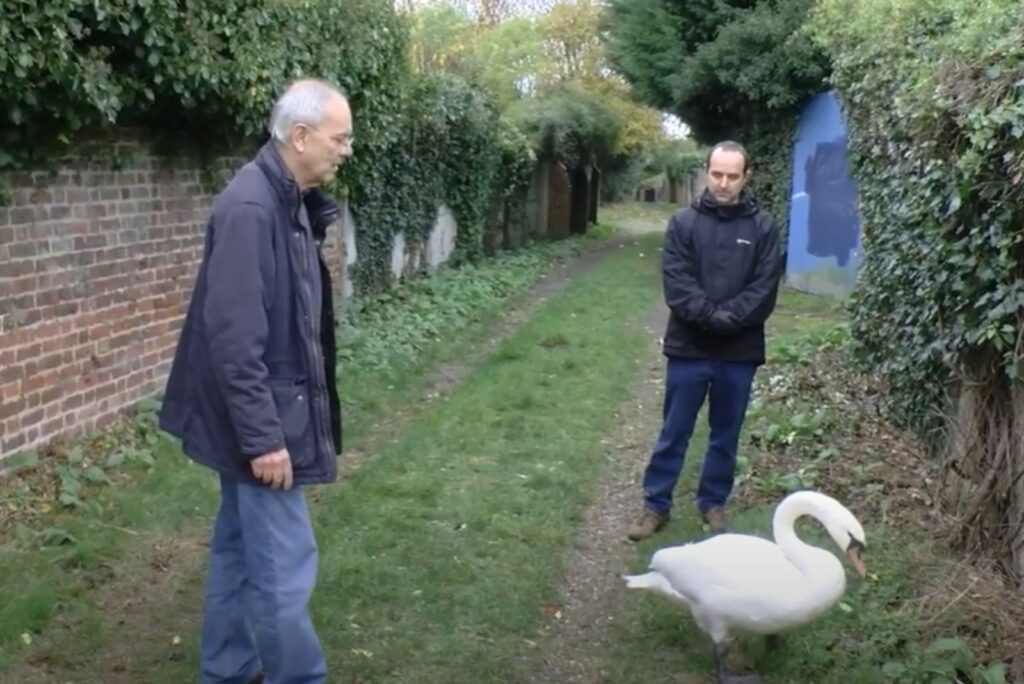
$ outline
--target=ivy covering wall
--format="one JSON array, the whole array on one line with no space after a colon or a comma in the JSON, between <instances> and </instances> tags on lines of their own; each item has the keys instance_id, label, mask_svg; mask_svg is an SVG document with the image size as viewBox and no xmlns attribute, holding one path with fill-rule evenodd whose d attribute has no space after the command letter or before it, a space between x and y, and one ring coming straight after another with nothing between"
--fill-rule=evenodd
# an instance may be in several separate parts
<instances>
[{"instance_id":1,"label":"ivy covering wall","mask_svg":"<svg viewBox=\"0 0 1024 684\"><path fill-rule=\"evenodd\" d=\"M852 165L860 190L865 259L852 306L852 324L860 358L887 378L890 387L889 404L894 417L932 439L947 458L946 495L962 523L961 539L970 546L999 551L1024 578L1024 389L1021 360L1024 349L1024 19L1024 5L1014 0L931 0L915 3L886 0L822 0L810 27L833 61L835 83L848 121Z\"/></svg>"},{"instance_id":2,"label":"ivy covering wall","mask_svg":"<svg viewBox=\"0 0 1024 684\"><path fill-rule=\"evenodd\" d=\"M450 205L460 226L456 257L469 260L479 255L491 208L527 181L532 156L527 141L500 121L487 96L454 78L414 75L409 68L407 19L396 14L391 0L311 0L288 2L281 0L126 0L116 3L70 0L37 3L26 0L7 0L0 11L0 169L47 169L84 136L125 127L142 127L157 150L207 158L218 153L250 154L265 137L266 120L274 98L288 81L301 76L320 76L339 84L350 94L356 119L357 154L331 190L350 197L359 222L360 263L356 287L377 288L388 282L392 237L398 230L415 239L429 234L440 201Z\"/></svg>"},{"instance_id":3,"label":"ivy covering wall","mask_svg":"<svg viewBox=\"0 0 1024 684\"><path fill-rule=\"evenodd\" d=\"M783 226L788 220L793 133L800 108L807 99L823 89L830 68L823 51L801 32L813 0L723 0L712 3L696 3L685 0L611 0L607 23L610 61L629 79L637 94L653 105L677 113L690 128L697 141L708 146L725 139L739 140L749 149L754 165L752 190Z\"/></svg>"}]
</instances>

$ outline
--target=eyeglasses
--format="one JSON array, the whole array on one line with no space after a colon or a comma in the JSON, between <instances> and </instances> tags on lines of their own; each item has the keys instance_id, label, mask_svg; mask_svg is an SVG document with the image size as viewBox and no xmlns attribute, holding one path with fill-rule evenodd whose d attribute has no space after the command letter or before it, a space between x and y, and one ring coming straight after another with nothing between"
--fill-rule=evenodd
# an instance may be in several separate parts
<instances>
[{"instance_id":1,"label":"eyeglasses","mask_svg":"<svg viewBox=\"0 0 1024 684\"><path fill-rule=\"evenodd\" d=\"M355 137L349 133L339 134L330 138L331 142L338 146L352 149L355 143ZM303 126L315 131L320 132L320 129L316 125L302 123Z\"/></svg>"}]
</instances>

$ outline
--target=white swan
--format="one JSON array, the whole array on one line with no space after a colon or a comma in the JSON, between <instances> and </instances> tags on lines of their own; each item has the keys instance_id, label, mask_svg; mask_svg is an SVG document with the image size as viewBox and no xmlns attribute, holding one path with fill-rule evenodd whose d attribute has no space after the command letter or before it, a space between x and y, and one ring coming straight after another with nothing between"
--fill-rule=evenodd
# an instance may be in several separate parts
<instances>
[{"instance_id":1,"label":"white swan","mask_svg":"<svg viewBox=\"0 0 1024 684\"><path fill-rule=\"evenodd\" d=\"M865 536L861 525L849 510L833 498L814 491L800 491L787 496L776 508L773 520L774 543L760 537L738 534L720 534L699 542L660 549L653 554L648 574L624 576L628 588L648 589L665 595L689 607L697 624L714 642L716 671L719 681L729 681L724 674L722 658L735 630L773 636L784 630L810 622L824 613L840 598L846 588L846 575L843 565L832 553L802 542L794 532L794 523L805 514L820 521L838 546L847 553L857 573L863 578L868 572L860 556L865 548ZM755 677L736 681L760 681Z\"/></svg>"}]
</instances>

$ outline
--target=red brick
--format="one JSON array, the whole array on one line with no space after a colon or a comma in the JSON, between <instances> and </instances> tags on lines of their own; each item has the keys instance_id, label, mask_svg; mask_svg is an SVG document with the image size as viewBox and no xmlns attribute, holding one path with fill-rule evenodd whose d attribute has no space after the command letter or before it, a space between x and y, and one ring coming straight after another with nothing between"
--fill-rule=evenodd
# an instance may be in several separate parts
<instances>
[{"instance_id":1,"label":"red brick","mask_svg":"<svg viewBox=\"0 0 1024 684\"><path fill-rule=\"evenodd\" d=\"M5 429L5 436L3 442L3 447L6 452L11 453L23 447L26 442L26 435L20 431L20 424L12 422L11 427Z\"/></svg>"},{"instance_id":2,"label":"red brick","mask_svg":"<svg viewBox=\"0 0 1024 684\"><path fill-rule=\"evenodd\" d=\"M83 403L83 394L77 393L67 397L62 401L61 408L63 412L70 413L81 407Z\"/></svg>"},{"instance_id":3,"label":"red brick","mask_svg":"<svg viewBox=\"0 0 1024 684\"><path fill-rule=\"evenodd\" d=\"M42 346L39 342L24 347L20 347L17 351L17 363L24 363L30 359L38 358L42 353Z\"/></svg>"},{"instance_id":4,"label":"red brick","mask_svg":"<svg viewBox=\"0 0 1024 684\"><path fill-rule=\"evenodd\" d=\"M197 271L211 198L200 184L197 170L164 168L161 161L142 153L140 144L127 138L118 144L133 162L122 170L112 171L97 154L89 163L73 156L52 175L40 173L4 174L4 184L11 190L12 206L0 208L0 299L4 307L4 326L0 331L0 424L3 428L0 458L21 444L108 423L122 407L161 387L169 367ZM231 159L218 165L226 169L238 168L244 159Z\"/></svg>"},{"instance_id":5,"label":"red brick","mask_svg":"<svg viewBox=\"0 0 1024 684\"><path fill-rule=\"evenodd\" d=\"M64 420L64 416L58 413L53 416L47 416L46 422L43 423L39 428L41 435L47 435L58 434L63 430L65 422Z\"/></svg>"},{"instance_id":6,"label":"red brick","mask_svg":"<svg viewBox=\"0 0 1024 684\"><path fill-rule=\"evenodd\" d=\"M21 427L23 430L32 426L36 426L43 420L44 414L44 408L36 408L22 415L19 420ZM38 405L38 400L34 402L30 401L30 405Z\"/></svg>"},{"instance_id":7,"label":"red brick","mask_svg":"<svg viewBox=\"0 0 1024 684\"><path fill-rule=\"evenodd\" d=\"M0 384L6 384L22 380L25 376L26 369L24 364L17 363L13 365L0 368Z\"/></svg>"},{"instance_id":8,"label":"red brick","mask_svg":"<svg viewBox=\"0 0 1024 684\"><path fill-rule=\"evenodd\" d=\"M26 405L25 399L22 396L16 399L6 400L0 402L0 421L19 414L25 409Z\"/></svg>"}]
</instances>

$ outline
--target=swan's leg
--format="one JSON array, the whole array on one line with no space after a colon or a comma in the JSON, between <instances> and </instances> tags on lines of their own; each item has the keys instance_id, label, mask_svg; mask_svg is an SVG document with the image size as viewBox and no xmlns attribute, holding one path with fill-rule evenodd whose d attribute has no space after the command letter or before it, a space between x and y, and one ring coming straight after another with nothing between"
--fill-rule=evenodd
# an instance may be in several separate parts
<instances>
[{"instance_id":1,"label":"swan's leg","mask_svg":"<svg viewBox=\"0 0 1024 684\"><path fill-rule=\"evenodd\" d=\"M763 684L763 681L755 671L747 674L737 675L729 673L728 669L726 665L728 653L733 642L730 639L725 641L712 643L715 668L715 675L717 684Z\"/></svg>"},{"instance_id":2,"label":"swan's leg","mask_svg":"<svg viewBox=\"0 0 1024 684\"><path fill-rule=\"evenodd\" d=\"M724 664L729 647L729 642L719 643L712 641L712 647L716 681L720 684L726 684L728 677Z\"/></svg>"}]
</instances>

